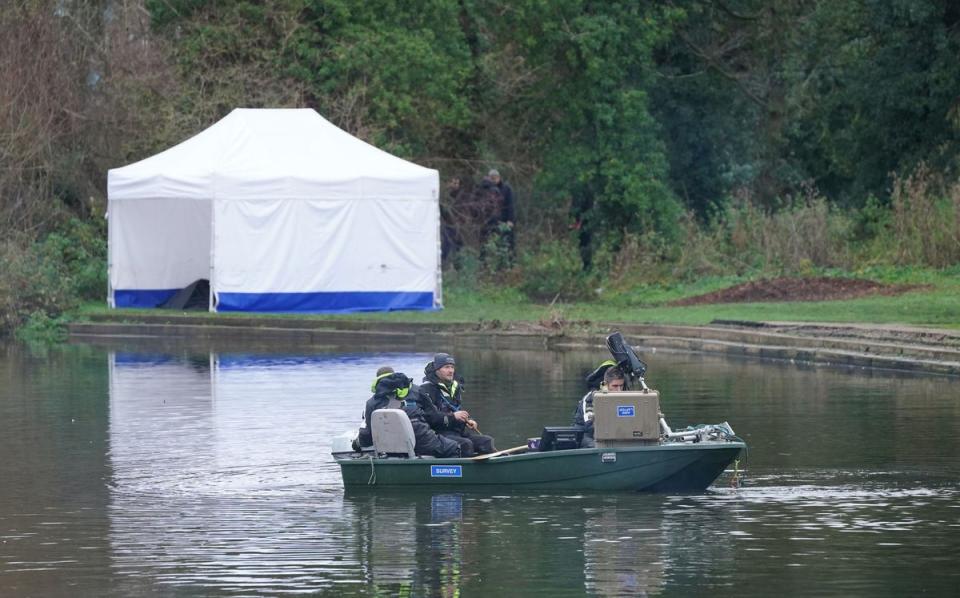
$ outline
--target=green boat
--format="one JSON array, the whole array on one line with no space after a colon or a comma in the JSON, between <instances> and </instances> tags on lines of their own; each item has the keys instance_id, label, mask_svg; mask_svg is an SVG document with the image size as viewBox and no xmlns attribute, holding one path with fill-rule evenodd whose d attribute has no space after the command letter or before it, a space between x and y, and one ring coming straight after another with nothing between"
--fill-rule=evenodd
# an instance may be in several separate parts
<instances>
[{"instance_id":1,"label":"green boat","mask_svg":"<svg viewBox=\"0 0 960 598\"><path fill-rule=\"evenodd\" d=\"M413 429L405 410L396 408L377 409L371 415L373 447L357 448L351 433L334 439L332 456L341 469L344 488L414 488L463 490L508 487L520 490L599 491L701 492L707 489L746 447L727 423L699 426L673 432L660 412L659 394L644 383L646 365L617 331L606 338L612 357L587 378L588 386L604 377L606 368L617 366L625 390L612 391L598 385L582 399L580 412L592 425L592 440L585 442L586 426L545 427L540 438L530 439L527 445L473 458L435 458L416 455Z\"/></svg>"},{"instance_id":2,"label":"green boat","mask_svg":"<svg viewBox=\"0 0 960 598\"><path fill-rule=\"evenodd\" d=\"M348 489L394 487L467 490L510 486L520 490L688 492L701 492L707 489L747 446L742 441L705 441L670 442L647 445L527 452L493 455L488 458L458 459L379 457L372 453L333 453L334 458L341 468L344 487Z\"/></svg>"}]
</instances>

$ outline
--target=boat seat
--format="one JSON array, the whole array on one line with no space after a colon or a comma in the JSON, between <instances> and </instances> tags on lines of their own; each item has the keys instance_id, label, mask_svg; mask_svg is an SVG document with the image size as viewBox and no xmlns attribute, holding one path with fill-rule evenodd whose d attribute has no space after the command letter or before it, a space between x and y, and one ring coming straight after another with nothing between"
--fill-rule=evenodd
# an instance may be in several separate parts
<instances>
[{"instance_id":1,"label":"boat seat","mask_svg":"<svg viewBox=\"0 0 960 598\"><path fill-rule=\"evenodd\" d=\"M371 416L372 434L374 441L374 449L377 454L401 456L410 458L415 457L415 437L411 423L407 414L401 409L379 409L374 411Z\"/></svg>"}]
</instances>

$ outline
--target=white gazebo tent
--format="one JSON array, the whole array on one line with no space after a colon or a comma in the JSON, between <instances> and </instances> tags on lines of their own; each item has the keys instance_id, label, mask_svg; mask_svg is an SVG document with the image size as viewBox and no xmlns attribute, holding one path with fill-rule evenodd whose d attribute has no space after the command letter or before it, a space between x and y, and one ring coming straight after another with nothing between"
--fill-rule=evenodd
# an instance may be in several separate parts
<instances>
[{"instance_id":1,"label":"white gazebo tent","mask_svg":"<svg viewBox=\"0 0 960 598\"><path fill-rule=\"evenodd\" d=\"M108 171L109 301L110 307L157 307L196 280L209 279L211 311L339 312L408 309L430 310L442 307L440 263L438 172L397 158L347 134L310 109L238 109L189 140L140 162Z\"/></svg>"}]
</instances>

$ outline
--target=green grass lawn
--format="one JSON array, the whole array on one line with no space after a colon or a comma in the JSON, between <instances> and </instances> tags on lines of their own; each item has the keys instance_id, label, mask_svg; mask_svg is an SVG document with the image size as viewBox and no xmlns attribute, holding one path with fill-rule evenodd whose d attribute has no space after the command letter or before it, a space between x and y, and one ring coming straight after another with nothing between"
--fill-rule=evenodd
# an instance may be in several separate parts
<instances>
[{"instance_id":1,"label":"green grass lawn","mask_svg":"<svg viewBox=\"0 0 960 598\"><path fill-rule=\"evenodd\" d=\"M566 321L671 323L676 324L706 324L715 319L758 321L810 321L844 323L910 324L960 329L960 268L943 271L886 268L846 274L834 272L828 274L864 278L894 284L921 284L929 287L895 296L877 296L839 301L719 304L678 307L665 306L665 302L729 287L744 281L738 278L709 279L690 284L640 286L587 302L540 304L529 301L516 291L489 286L470 288L454 286L445 289L445 309L435 312L403 312L305 316L301 314L229 314L233 316L256 318L303 318L417 322L535 321L561 319ZM87 314L102 313L157 314L158 310L132 310L112 311L100 304L87 304L75 314L81 319ZM202 315L206 312L194 312L190 315Z\"/></svg>"}]
</instances>

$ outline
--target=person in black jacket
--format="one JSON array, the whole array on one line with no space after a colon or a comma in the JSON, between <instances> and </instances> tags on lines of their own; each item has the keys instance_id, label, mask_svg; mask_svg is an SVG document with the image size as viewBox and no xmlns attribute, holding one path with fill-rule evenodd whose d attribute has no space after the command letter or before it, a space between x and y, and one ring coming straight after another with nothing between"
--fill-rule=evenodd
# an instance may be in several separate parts
<instances>
[{"instance_id":1,"label":"person in black jacket","mask_svg":"<svg viewBox=\"0 0 960 598\"><path fill-rule=\"evenodd\" d=\"M414 452L418 455L428 455L438 457L460 457L460 445L454 441L438 435L426 421L416 399L419 395L418 387L413 384L413 380L402 373L395 373L391 367L381 367L378 371L371 390L375 393L366 403L364 415L364 425L359 429L356 448L374 445L371 423L373 410L387 408L396 408L403 409L410 420L414 432L415 444Z\"/></svg>"},{"instance_id":2,"label":"person in black jacket","mask_svg":"<svg viewBox=\"0 0 960 598\"><path fill-rule=\"evenodd\" d=\"M462 407L462 381L455 379L455 359L447 353L437 353L425 367L423 383L419 386L420 394L419 401L427 423L441 436L455 441L459 444L462 456L466 457L496 452L493 438L478 431L478 425Z\"/></svg>"},{"instance_id":3,"label":"person in black jacket","mask_svg":"<svg viewBox=\"0 0 960 598\"><path fill-rule=\"evenodd\" d=\"M505 224L512 229L515 222L515 202L512 188L507 182L503 180L497 169L491 169L488 174L487 178L492 186L498 190L502 198L499 221Z\"/></svg>"},{"instance_id":4,"label":"person in black jacket","mask_svg":"<svg viewBox=\"0 0 960 598\"><path fill-rule=\"evenodd\" d=\"M498 170L492 168L481 184L481 189L489 193L495 198L498 208L494 216L486 223L484 236L485 240L493 235L498 235L506 241L510 259L512 262L515 256L515 224L516 218L514 194L511 186L503 180Z\"/></svg>"}]
</instances>

